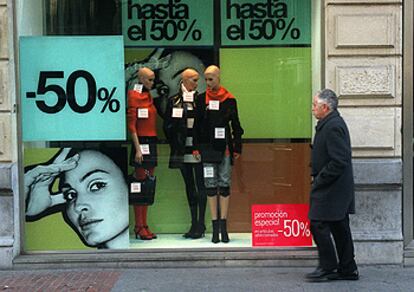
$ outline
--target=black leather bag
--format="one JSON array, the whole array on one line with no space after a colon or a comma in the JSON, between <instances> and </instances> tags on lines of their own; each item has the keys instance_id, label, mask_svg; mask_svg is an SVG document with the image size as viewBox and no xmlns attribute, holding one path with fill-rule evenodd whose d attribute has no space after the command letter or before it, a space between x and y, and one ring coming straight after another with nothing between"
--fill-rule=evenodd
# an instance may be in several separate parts
<instances>
[{"instance_id":1,"label":"black leather bag","mask_svg":"<svg viewBox=\"0 0 414 292\"><path fill-rule=\"evenodd\" d=\"M154 202L156 183L156 176L151 176L147 170L146 173L146 177L144 180L140 180L136 179L134 175L129 175L128 179L129 195L129 204L136 205L152 205Z\"/></svg>"}]
</instances>

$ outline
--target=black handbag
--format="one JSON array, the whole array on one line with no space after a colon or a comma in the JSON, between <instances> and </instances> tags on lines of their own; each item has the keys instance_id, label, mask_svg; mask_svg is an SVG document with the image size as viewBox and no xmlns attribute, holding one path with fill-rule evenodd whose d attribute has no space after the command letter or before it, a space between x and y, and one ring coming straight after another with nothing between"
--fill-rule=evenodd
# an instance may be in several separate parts
<instances>
[{"instance_id":1,"label":"black handbag","mask_svg":"<svg viewBox=\"0 0 414 292\"><path fill-rule=\"evenodd\" d=\"M140 180L136 179L134 175L132 174L128 176L129 198L129 204L136 205L152 205L154 202L156 183L156 176L150 175L149 171L145 170L146 176L145 180Z\"/></svg>"}]
</instances>

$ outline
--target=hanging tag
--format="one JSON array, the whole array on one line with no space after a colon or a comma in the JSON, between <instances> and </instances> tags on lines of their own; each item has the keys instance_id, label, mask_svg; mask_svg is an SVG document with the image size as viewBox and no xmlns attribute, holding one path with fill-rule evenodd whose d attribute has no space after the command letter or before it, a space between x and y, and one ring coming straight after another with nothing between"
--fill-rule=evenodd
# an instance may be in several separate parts
<instances>
[{"instance_id":1,"label":"hanging tag","mask_svg":"<svg viewBox=\"0 0 414 292\"><path fill-rule=\"evenodd\" d=\"M225 128L215 128L215 139L225 139Z\"/></svg>"},{"instance_id":2,"label":"hanging tag","mask_svg":"<svg viewBox=\"0 0 414 292\"><path fill-rule=\"evenodd\" d=\"M193 102L194 100L194 93L192 92L184 92L183 95L183 101L186 102Z\"/></svg>"},{"instance_id":3,"label":"hanging tag","mask_svg":"<svg viewBox=\"0 0 414 292\"><path fill-rule=\"evenodd\" d=\"M208 167L204 167L203 170L204 174L204 178L214 178L214 168L210 166L206 166Z\"/></svg>"},{"instance_id":4,"label":"hanging tag","mask_svg":"<svg viewBox=\"0 0 414 292\"><path fill-rule=\"evenodd\" d=\"M210 100L209 103L209 110L219 110L220 104L221 103L217 100Z\"/></svg>"},{"instance_id":5,"label":"hanging tag","mask_svg":"<svg viewBox=\"0 0 414 292\"><path fill-rule=\"evenodd\" d=\"M173 118L182 118L183 116L183 109L181 108L173 108L172 115Z\"/></svg>"},{"instance_id":6,"label":"hanging tag","mask_svg":"<svg viewBox=\"0 0 414 292\"><path fill-rule=\"evenodd\" d=\"M134 86L134 90L138 92L138 93L142 93L143 87L143 85L141 84L135 84Z\"/></svg>"},{"instance_id":7,"label":"hanging tag","mask_svg":"<svg viewBox=\"0 0 414 292\"><path fill-rule=\"evenodd\" d=\"M137 113L138 111L138 118L147 119L149 117L148 110L147 108L138 108Z\"/></svg>"},{"instance_id":8,"label":"hanging tag","mask_svg":"<svg viewBox=\"0 0 414 292\"><path fill-rule=\"evenodd\" d=\"M188 118L187 121L187 128L193 128L194 124L194 120L196 119L192 118Z\"/></svg>"},{"instance_id":9,"label":"hanging tag","mask_svg":"<svg viewBox=\"0 0 414 292\"><path fill-rule=\"evenodd\" d=\"M139 182L134 182L130 184L130 192L133 193L140 193L141 191L141 183Z\"/></svg>"},{"instance_id":10,"label":"hanging tag","mask_svg":"<svg viewBox=\"0 0 414 292\"><path fill-rule=\"evenodd\" d=\"M141 153L144 155L149 155L150 153L150 151L149 144L140 144Z\"/></svg>"},{"instance_id":11,"label":"hanging tag","mask_svg":"<svg viewBox=\"0 0 414 292\"><path fill-rule=\"evenodd\" d=\"M193 137L186 137L185 147L186 146L193 146Z\"/></svg>"}]
</instances>

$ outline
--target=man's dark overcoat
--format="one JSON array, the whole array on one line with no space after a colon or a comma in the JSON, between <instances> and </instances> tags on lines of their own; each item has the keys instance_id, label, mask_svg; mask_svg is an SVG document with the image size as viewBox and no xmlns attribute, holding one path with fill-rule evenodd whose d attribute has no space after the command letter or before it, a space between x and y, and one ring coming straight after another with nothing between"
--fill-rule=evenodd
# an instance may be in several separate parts
<instances>
[{"instance_id":1,"label":"man's dark overcoat","mask_svg":"<svg viewBox=\"0 0 414 292\"><path fill-rule=\"evenodd\" d=\"M318 121L311 154L311 174L313 178L310 199L310 206L309 217L311 220L330 221L336 221L344 219L346 215L355 212L354 182L353 177L352 160L350 138L348 129L343 119L335 109L323 119Z\"/></svg>"}]
</instances>

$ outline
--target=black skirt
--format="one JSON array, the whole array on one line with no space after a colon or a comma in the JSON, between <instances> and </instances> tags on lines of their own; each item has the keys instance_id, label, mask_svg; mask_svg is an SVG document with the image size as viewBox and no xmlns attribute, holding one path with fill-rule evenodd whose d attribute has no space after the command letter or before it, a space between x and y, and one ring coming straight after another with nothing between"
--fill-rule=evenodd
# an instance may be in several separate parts
<instances>
[{"instance_id":1,"label":"black skirt","mask_svg":"<svg viewBox=\"0 0 414 292\"><path fill-rule=\"evenodd\" d=\"M135 157L136 151L134 146L132 142L131 145L131 152L129 161L129 165L134 167L137 168L146 168L144 169L152 168L157 166L157 137L138 137L140 145L141 144L148 144L149 146L149 154L144 154L143 157L143 162L141 163L135 162Z\"/></svg>"}]
</instances>

